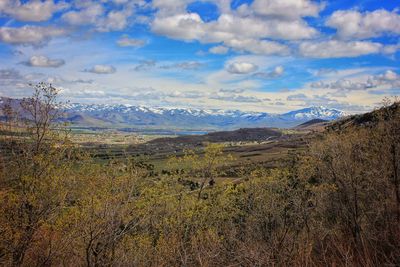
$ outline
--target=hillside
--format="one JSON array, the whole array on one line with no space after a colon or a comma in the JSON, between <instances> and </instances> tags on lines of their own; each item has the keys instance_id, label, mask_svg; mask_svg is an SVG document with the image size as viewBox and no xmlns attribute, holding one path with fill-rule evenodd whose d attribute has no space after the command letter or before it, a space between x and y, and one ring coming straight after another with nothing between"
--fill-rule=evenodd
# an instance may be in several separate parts
<instances>
[{"instance_id":1,"label":"hillside","mask_svg":"<svg viewBox=\"0 0 400 267\"><path fill-rule=\"evenodd\" d=\"M400 112L400 102L393 103L389 106L380 108L368 113L353 115L344 117L332 122L327 125L328 130L338 131L347 129L353 127L371 127L375 126L378 122L382 120L387 121L392 120L393 117Z\"/></svg>"},{"instance_id":2,"label":"hillside","mask_svg":"<svg viewBox=\"0 0 400 267\"><path fill-rule=\"evenodd\" d=\"M311 120L306 122L298 125L293 128L297 130L310 131L323 131L325 128L329 123L329 121L328 120L318 119L313 119Z\"/></svg>"},{"instance_id":3,"label":"hillside","mask_svg":"<svg viewBox=\"0 0 400 267\"><path fill-rule=\"evenodd\" d=\"M20 132L11 131L0 136L1 186L0 225L3 233L0 238L0 266L73 266L77 265L98 266L284 266L337 266L398 266L400 257L399 230L400 215L399 188L399 105L395 104L363 115L349 117L329 123L327 130L321 133L271 128L243 128L233 131L214 132L203 135L163 138L136 145L131 142L105 143L107 135L98 136L102 143L95 144L92 136L82 134L91 145L81 146L73 142L69 132L51 125L50 114L53 109L47 109L37 128L27 130L22 139ZM314 119L299 126L306 129L326 122ZM15 254L23 246L27 247L21 253L22 261L14 264ZM78 121L86 118L78 114L73 119ZM94 264L84 264L88 257ZM181 260L185 253L190 260ZM43 260L42 255L52 255Z\"/></svg>"}]
</instances>

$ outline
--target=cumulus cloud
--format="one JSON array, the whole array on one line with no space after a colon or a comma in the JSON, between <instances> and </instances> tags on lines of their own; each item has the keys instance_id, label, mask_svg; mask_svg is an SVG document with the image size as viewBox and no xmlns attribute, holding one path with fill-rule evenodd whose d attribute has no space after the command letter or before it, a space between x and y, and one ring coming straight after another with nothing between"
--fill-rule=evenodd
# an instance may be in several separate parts
<instances>
[{"instance_id":1,"label":"cumulus cloud","mask_svg":"<svg viewBox=\"0 0 400 267\"><path fill-rule=\"evenodd\" d=\"M302 56L316 58L329 58L352 57L356 57L365 55L372 54L380 53L383 49L383 45L379 43L367 41L352 41L348 42L335 40L328 40L330 41L314 42L305 42L301 43L299 47L299 51Z\"/></svg>"},{"instance_id":2,"label":"cumulus cloud","mask_svg":"<svg viewBox=\"0 0 400 267\"><path fill-rule=\"evenodd\" d=\"M273 17L281 17L287 19L293 20L298 19L302 17L314 17L318 16L319 12L324 8L324 5L313 1L307 0L256 0L252 3L251 7L254 12L261 15Z\"/></svg>"},{"instance_id":3,"label":"cumulus cloud","mask_svg":"<svg viewBox=\"0 0 400 267\"><path fill-rule=\"evenodd\" d=\"M400 15L394 11L390 12L384 9L380 9L370 12L361 13L361 12L354 10L342 10L334 12L329 18L326 23L327 26L337 29L337 35L342 38L347 39L355 39L353 38L363 39L380 36L386 34L400 35Z\"/></svg>"},{"instance_id":4,"label":"cumulus cloud","mask_svg":"<svg viewBox=\"0 0 400 267\"><path fill-rule=\"evenodd\" d=\"M284 71L284 67L282 66L276 66L272 71L268 72L258 72L254 74L253 73L253 77L265 79L270 79L279 77L283 75Z\"/></svg>"},{"instance_id":5,"label":"cumulus cloud","mask_svg":"<svg viewBox=\"0 0 400 267\"><path fill-rule=\"evenodd\" d=\"M258 66L252 63L246 62L233 62L226 67L226 69L229 73L236 74L246 74L251 73L257 70L258 68Z\"/></svg>"},{"instance_id":6,"label":"cumulus cloud","mask_svg":"<svg viewBox=\"0 0 400 267\"><path fill-rule=\"evenodd\" d=\"M127 36L122 36L117 42L118 45L122 47L141 47L147 44L145 40L130 38Z\"/></svg>"},{"instance_id":7,"label":"cumulus cloud","mask_svg":"<svg viewBox=\"0 0 400 267\"><path fill-rule=\"evenodd\" d=\"M216 21L204 22L197 13L185 13L183 14L177 14L165 17L156 17L151 26L153 31L159 34L165 35L171 38L185 40L198 40L207 43L222 42L230 40L243 38L252 39L268 38L289 40L308 39L317 35L317 31L313 28L309 26L303 21L289 21L274 19L264 19L253 16L248 16L242 17L229 14L222 14Z\"/></svg>"},{"instance_id":8,"label":"cumulus cloud","mask_svg":"<svg viewBox=\"0 0 400 267\"><path fill-rule=\"evenodd\" d=\"M54 13L67 9L70 5L63 1L55 2L52 0L39 1L35 1L22 2L19 0L2 0L0 4L0 13L13 18L20 21L30 21L35 22L46 21L53 17Z\"/></svg>"},{"instance_id":9,"label":"cumulus cloud","mask_svg":"<svg viewBox=\"0 0 400 267\"><path fill-rule=\"evenodd\" d=\"M116 3L123 6L116 9L108 9L104 7L102 3L96 2L92 2L88 1L86 2L81 2L75 5L77 9L68 12L62 15L62 20L71 25L77 26L82 25L89 25L94 27L98 31L104 32L122 30L126 28L129 23L128 19L130 18L134 11L135 5L135 1L131 2L127 1L123 1Z\"/></svg>"},{"instance_id":10,"label":"cumulus cloud","mask_svg":"<svg viewBox=\"0 0 400 267\"><path fill-rule=\"evenodd\" d=\"M237 12L231 11L229 5L222 4L222 1L217 2L221 12L220 16L215 20L207 21L203 21L199 14L184 10L188 1L178 1L179 5L157 3L158 10L153 21L151 23L151 28L153 32L175 39L190 41L196 40L202 43L218 43L223 44L210 49L211 53L221 54L226 53L228 48L243 51L260 54L288 54L290 48L279 42L283 40L299 40L310 39L319 35L318 31L309 25L301 17L306 16L317 15L321 6L310 1L301 0L281 1L255 1L252 6L239 7ZM258 10L257 5L269 5L276 10L286 8L285 12L280 13L276 12L274 16L266 14L258 14L256 10ZM293 6L293 10L287 8Z\"/></svg>"},{"instance_id":11,"label":"cumulus cloud","mask_svg":"<svg viewBox=\"0 0 400 267\"><path fill-rule=\"evenodd\" d=\"M102 16L105 11L105 10L101 4L88 2L88 4L82 7L80 10L76 11L70 11L68 12L63 14L61 18L66 22L71 25L77 26L82 25L93 24Z\"/></svg>"},{"instance_id":12,"label":"cumulus cloud","mask_svg":"<svg viewBox=\"0 0 400 267\"><path fill-rule=\"evenodd\" d=\"M219 55L225 54L229 52L229 48L221 45L217 46L215 46L209 49L209 52L213 54L221 54Z\"/></svg>"},{"instance_id":13,"label":"cumulus cloud","mask_svg":"<svg viewBox=\"0 0 400 267\"><path fill-rule=\"evenodd\" d=\"M49 59L48 57L39 55L40 56L35 56L37 55L33 56L27 61L21 63L24 64L24 65L32 67L47 67L56 68L61 66L65 64L65 61L61 59Z\"/></svg>"},{"instance_id":14,"label":"cumulus cloud","mask_svg":"<svg viewBox=\"0 0 400 267\"><path fill-rule=\"evenodd\" d=\"M127 7L121 10L113 10L108 13L105 18L101 19L97 24L97 30L105 32L118 30L122 30L126 28L128 24L128 19L133 13L133 9L129 7Z\"/></svg>"},{"instance_id":15,"label":"cumulus cloud","mask_svg":"<svg viewBox=\"0 0 400 267\"><path fill-rule=\"evenodd\" d=\"M196 13L187 13L185 14L178 14L166 17L156 17L152 24L152 30L158 34L162 34L174 39L190 40L194 40L199 39L205 34L203 26L203 22L200 16Z\"/></svg>"},{"instance_id":16,"label":"cumulus cloud","mask_svg":"<svg viewBox=\"0 0 400 267\"><path fill-rule=\"evenodd\" d=\"M391 70L388 70L383 73L376 75L372 75L361 81L353 79L342 79L335 81L321 81L312 83L311 86L313 88L334 89L351 91L358 90L366 90L374 88L384 87L389 88L396 88L400 86L400 75L395 72Z\"/></svg>"},{"instance_id":17,"label":"cumulus cloud","mask_svg":"<svg viewBox=\"0 0 400 267\"><path fill-rule=\"evenodd\" d=\"M252 39L232 39L224 42L228 46L229 46L235 50L240 51L245 51L250 52L255 54L272 55L274 54L279 55L285 55L289 54L289 48L285 45L272 41Z\"/></svg>"},{"instance_id":18,"label":"cumulus cloud","mask_svg":"<svg viewBox=\"0 0 400 267\"><path fill-rule=\"evenodd\" d=\"M364 90L369 88L373 88L374 86L373 84L366 82L360 82L354 81L347 79L342 79L337 81L331 82L325 82L321 81L319 82L315 82L311 84L311 87L316 88L336 89L347 90Z\"/></svg>"},{"instance_id":19,"label":"cumulus cloud","mask_svg":"<svg viewBox=\"0 0 400 267\"><path fill-rule=\"evenodd\" d=\"M29 45L38 46L43 45L47 42L53 37L61 36L67 34L67 31L64 29L52 27L30 26L24 26L19 28L5 27L0 27L0 41L5 43L19 45Z\"/></svg>"},{"instance_id":20,"label":"cumulus cloud","mask_svg":"<svg viewBox=\"0 0 400 267\"><path fill-rule=\"evenodd\" d=\"M110 65L96 65L88 69L86 69L83 71L98 74L112 74L116 72L116 68Z\"/></svg>"}]
</instances>

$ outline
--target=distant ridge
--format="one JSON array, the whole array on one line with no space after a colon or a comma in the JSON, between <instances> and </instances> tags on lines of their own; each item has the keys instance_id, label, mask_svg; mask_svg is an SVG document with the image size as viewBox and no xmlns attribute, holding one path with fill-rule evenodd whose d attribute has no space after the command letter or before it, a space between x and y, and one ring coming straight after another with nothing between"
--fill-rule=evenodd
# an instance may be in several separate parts
<instances>
[{"instance_id":1,"label":"distant ridge","mask_svg":"<svg viewBox=\"0 0 400 267\"><path fill-rule=\"evenodd\" d=\"M311 120L306 122L298 125L294 127L294 129L301 130L324 130L325 127L330 121L322 119L313 119Z\"/></svg>"},{"instance_id":2,"label":"distant ridge","mask_svg":"<svg viewBox=\"0 0 400 267\"><path fill-rule=\"evenodd\" d=\"M203 130L233 130L241 128L273 127L282 128L290 128L313 119L333 120L347 115L342 111L324 107L310 107L281 114L277 114L264 112L247 112L236 110L206 109L182 108L163 108L127 105L93 104L86 104L73 103L63 105L61 108L65 111L65 115L61 120L69 122L74 126L89 127L128 127L146 129L169 129L173 130L178 129ZM6 98L0 98L0 106L6 102ZM17 106L18 100L12 100L14 106Z\"/></svg>"}]
</instances>

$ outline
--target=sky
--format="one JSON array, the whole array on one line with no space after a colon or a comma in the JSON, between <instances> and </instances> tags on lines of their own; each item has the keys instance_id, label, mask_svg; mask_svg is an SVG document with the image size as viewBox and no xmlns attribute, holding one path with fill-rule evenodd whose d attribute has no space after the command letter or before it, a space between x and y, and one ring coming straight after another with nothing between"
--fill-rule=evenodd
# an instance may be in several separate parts
<instances>
[{"instance_id":1,"label":"sky","mask_svg":"<svg viewBox=\"0 0 400 267\"><path fill-rule=\"evenodd\" d=\"M59 89L61 99L79 103L122 104L166 107L236 109L245 111L282 112L313 106L322 106L339 109L349 113L363 112L377 108L385 97L393 97L400 94L400 2L396 0L218 0L193 1L189 0L62 0L0 0L0 96L20 98L33 94L30 84L46 82Z\"/></svg>"}]
</instances>

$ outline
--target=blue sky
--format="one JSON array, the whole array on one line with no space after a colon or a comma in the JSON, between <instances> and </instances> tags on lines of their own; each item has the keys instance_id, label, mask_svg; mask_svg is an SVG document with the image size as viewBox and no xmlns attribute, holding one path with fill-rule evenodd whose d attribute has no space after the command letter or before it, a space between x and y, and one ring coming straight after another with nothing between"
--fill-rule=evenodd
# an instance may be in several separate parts
<instances>
[{"instance_id":1,"label":"blue sky","mask_svg":"<svg viewBox=\"0 0 400 267\"><path fill-rule=\"evenodd\" d=\"M341 109L350 113L367 111L377 107L383 98L400 95L399 53L400 47L400 5L398 1L360 0L313 1L309 0L215 0L211 1L169 0L144 1L140 0L101 0L97 1L81 0L60 1L50 0L0 0L0 96L23 97L32 93L27 84L42 81L49 82L60 89L61 97L72 102L93 103L111 103L156 106L234 109L257 111L280 112L311 106L324 106Z\"/></svg>"}]
</instances>

